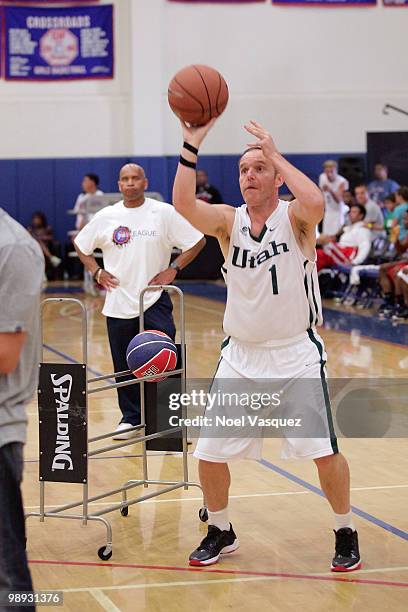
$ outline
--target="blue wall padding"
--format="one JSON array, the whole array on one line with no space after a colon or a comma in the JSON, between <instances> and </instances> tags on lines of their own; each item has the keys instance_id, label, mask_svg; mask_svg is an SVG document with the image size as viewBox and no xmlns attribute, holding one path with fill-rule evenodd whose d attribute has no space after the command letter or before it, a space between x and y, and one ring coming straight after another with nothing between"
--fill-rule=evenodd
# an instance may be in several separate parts
<instances>
[{"instance_id":1,"label":"blue wall padding","mask_svg":"<svg viewBox=\"0 0 408 612\"><path fill-rule=\"evenodd\" d=\"M81 181L85 173L90 172L98 174L101 180L100 187L104 192L116 192L118 174L121 166L131 161L143 165L149 180L149 190L161 192L166 201L171 201L172 186L178 162L178 155L168 157L114 157L92 158L0 160L0 206L25 226L29 223L32 213L37 210L43 211L54 228L56 238L63 243L67 241L67 231L74 228L74 217L66 215L66 211L73 208L77 196L81 188ZM242 203L238 180L238 155L202 155L199 160L199 167L207 171L211 181L220 191L225 202L236 206ZM289 154L286 158L316 182L321 171L324 160L329 158L338 159L342 154L325 153L325 154Z\"/></svg>"}]
</instances>

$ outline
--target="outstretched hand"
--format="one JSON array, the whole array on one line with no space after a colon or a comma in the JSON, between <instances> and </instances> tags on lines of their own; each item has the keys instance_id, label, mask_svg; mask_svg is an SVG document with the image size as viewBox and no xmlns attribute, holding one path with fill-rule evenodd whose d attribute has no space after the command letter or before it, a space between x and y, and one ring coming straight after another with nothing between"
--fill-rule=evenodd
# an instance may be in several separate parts
<instances>
[{"instance_id":1,"label":"outstretched hand","mask_svg":"<svg viewBox=\"0 0 408 612\"><path fill-rule=\"evenodd\" d=\"M218 118L213 118L206 124L202 126L190 126L182 120L180 121L182 128L184 140L198 149L210 130L213 126L217 119Z\"/></svg>"},{"instance_id":2,"label":"outstretched hand","mask_svg":"<svg viewBox=\"0 0 408 612\"><path fill-rule=\"evenodd\" d=\"M244 126L245 130L257 138L257 142L248 143L248 147L261 147L265 157L271 157L274 153L279 152L275 144L271 135L262 125L252 119L249 123Z\"/></svg>"}]
</instances>

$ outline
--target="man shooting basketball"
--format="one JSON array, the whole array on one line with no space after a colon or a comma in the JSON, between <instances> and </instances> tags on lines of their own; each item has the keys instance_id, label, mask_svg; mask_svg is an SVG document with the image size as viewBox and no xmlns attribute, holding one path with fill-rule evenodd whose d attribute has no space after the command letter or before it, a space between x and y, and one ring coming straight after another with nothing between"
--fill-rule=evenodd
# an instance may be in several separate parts
<instances>
[{"instance_id":1,"label":"man shooting basketball","mask_svg":"<svg viewBox=\"0 0 408 612\"><path fill-rule=\"evenodd\" d=\"M354 528L350 504L349 468L345 458L339 452L333 427L325 372L326 356L323 342L314 327L322 322L316 265L315 241L316 227L324 215L324 200L321 192L305 175L293 166L279 153L271 136L260 124L252 121L244 128L257 139L242 155L239 164L239 183L245 204L238 208L223 204L210 206L195 198L195 171L198 149L215 121L201 127L188 127L182 122L184 141L173 190L173 205L190 223L203 233L217 237L224 255L228 292L223 328L227 335L214 379L250 379L259 378L319 379L319 397L315 397L316 404L325 406L321 417L326 420L328 437L287 438L283 441L282 458L313 459L317 467L322 488L334 512L336 543L331 567L332 571L351 571L361 567L357 533ZM241 458L261 459L261 440L255 438L208 438L200 437L194 454L199 460L199 474L208 508L209 519L208 534L190 557L190 565L205 566L217 562L221 554L232 552L240 545L228 517L228 492L230 484L229 462ZM278 199L278 189L285 182L295 198L290 204Z\"/></svg>"}]
</instances>

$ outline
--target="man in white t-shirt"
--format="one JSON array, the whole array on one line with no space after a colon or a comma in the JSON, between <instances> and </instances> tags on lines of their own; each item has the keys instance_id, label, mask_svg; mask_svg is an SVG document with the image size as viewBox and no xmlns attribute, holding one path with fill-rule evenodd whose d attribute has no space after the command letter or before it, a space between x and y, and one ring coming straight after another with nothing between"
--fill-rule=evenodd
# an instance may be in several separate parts
<instances>
[{"instance_id":1,"label":"man in white t-shirt","mask_svg":"<svg viewBox=\"0 0 408 612\"><path fill-rule=\"evenodd\" d=\"M94 196L99 196L104 194L104 192L98 188L100 181L99 176L93 173L88 173L84 175L82 182L82 192L77 197L73 211L76 214L75 231L70 234L73 240L79 231L91 220L94 215L88 211L88 201ZM92 277L88 271L84 268L84 282L83 284L84 292L93 295L98 295Z\"/></svg>"},{"instance_id":2,"label":"man in white t-shirt","mask_svg":"<svg viewBox=\"0 0 408 612\"><path fill-rule=\"evenodd\" d=\"M317 268L318 272L324 268L330 267L336 264L341 264L346 266L362 264L368 256L371 248L371 238L370 231L366 226L365 222L366 210L364 206L360 204L353 204L350 208L349 217L350 225L344 226L342 234L337 244L333 239L335 237L321 234L316 241L324 248L317 250Z\"/></svg>"},{"instance_id":3,"label":"man in white t-shirt","mask_svg":"<svg viewBox=\"0 0 408 612\"><path fill-rule=\"evenodd\" d=\"M115 372L127 370L126 351L129 342L139 331L139 292L149 284L162 285L171 284L179 271L191 262L205 245L204 235L194 228L169 204L146 198L144 194L148 184L143 168L135 164L127 164L121 168L118 184L124 200L98 211L74 240L75 247L82 262L97 282L107 290L104 306L102 312L107 318L108 334ZM145 293L144 329L156 329L164 332L174 339L175 333L171 300L166 292L153 291ZM140 385L131 385L117 389L122 418L115 434L115 439L129 439L135 432L125 431L140 423ZM100 268L92 254L96 247L102 250L105 270ZM172 247L180 248L183 252L170 264ZM122 377L117 382L127 380Z\"/></svg>"},{"instance_id":4,"label":"man in white t-shirt","mask_svg":"<svg viewBox=\"0 0 408 612\"><path fill-rule=\"evenodd\" d=\"M343 193L349 189L349 184L347 180L337 172L337 162L333 160L326 160L323 165L324 171L319 178L319 186L323 193L325 201L325 211L323 220L322 233L329 235L336 235L344 224L344 220L347 213L348 209L343 200Z\"/></svg>"},{"instance_id":5,"label":"man in white t-shirt","mask_svg":"<svg viewBox=\"0 0 408 612\"><path fill-rule=\"evenodd\" d=\"M75 203L73 211L76 215L76 221L75 228L79 231L90 221L93 215L87 212L87 202L90 196L96 196L103 195L104 192L98 188L100 180L97 174L89 173L84 176L82 183L82 191L78 196Z\"/></svg>"}]
</instances>

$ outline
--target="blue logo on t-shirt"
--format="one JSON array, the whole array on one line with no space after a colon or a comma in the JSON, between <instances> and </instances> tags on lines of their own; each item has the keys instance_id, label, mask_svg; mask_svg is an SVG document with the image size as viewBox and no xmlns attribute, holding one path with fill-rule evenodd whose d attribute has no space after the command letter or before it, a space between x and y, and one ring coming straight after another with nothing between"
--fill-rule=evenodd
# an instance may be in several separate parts
<instances>
[{"instance_id":1,"label":"blue logo on t-shirt","mask_svg":"<svg viewBox=\"0 0 408 612\"><path fill-rule=\"evenodd\" d=\"M131 232L129 228L124 226L120 226L114 230L113 235L113 243L119 246L122 246L126 244L130 241L131 237Z\"/></svg>"}]
</instances>

